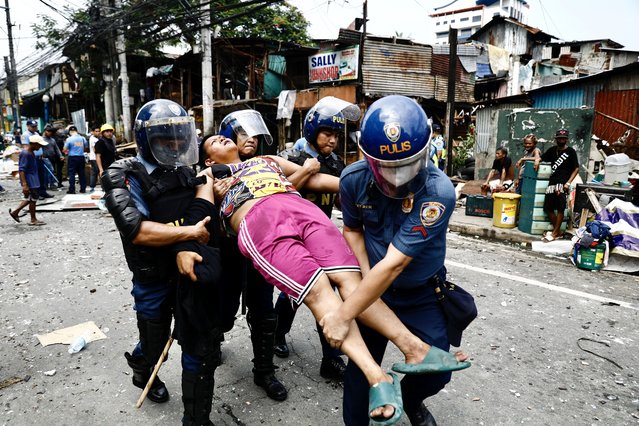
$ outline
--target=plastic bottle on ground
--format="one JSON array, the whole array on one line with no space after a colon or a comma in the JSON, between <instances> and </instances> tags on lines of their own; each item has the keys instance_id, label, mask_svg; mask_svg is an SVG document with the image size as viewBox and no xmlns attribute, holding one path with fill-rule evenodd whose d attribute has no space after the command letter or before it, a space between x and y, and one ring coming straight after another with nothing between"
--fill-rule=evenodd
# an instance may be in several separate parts
<instances>
[{"instance_id":1,"label":"plastic bottle on ground","mask_svg":"<svg viewBox=\"0 0 639 426\"><path fill-rule=\"evenodd\" d=\"M80 351L86 346L87 340L84 335L79 335L70 345L68 351L71 354L76 353Z\"/></svg>"}]
</instances>

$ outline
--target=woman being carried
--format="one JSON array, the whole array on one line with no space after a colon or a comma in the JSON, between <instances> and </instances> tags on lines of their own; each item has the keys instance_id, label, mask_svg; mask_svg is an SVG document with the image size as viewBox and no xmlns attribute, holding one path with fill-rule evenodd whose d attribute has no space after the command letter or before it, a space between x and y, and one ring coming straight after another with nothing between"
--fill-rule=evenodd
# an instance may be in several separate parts
<instances>
[{"instance_id":1,"label":"woman being carried","mask_svg":"<svg viewBox=\"0 0 639 426\"><path fill-rule=\"evenodd\" d=\"M317 191L338 191L339 178L318 173L303 175L303 168L280 157L258 157L242 162L239 157L237 147L230 139L218 135L205 138L200 149L207 156L204 165L213 167L202 172L211 179L215 175L214 191L217 199L221 200L219 210L227 232L237 234L239 248L268 282L287 294L295 305L306 304L317 320L343 302L332 289L331 282L337 287L342 298L347 298L362 280L357 260L335 225L312 203L302 198L287 177L291 177L298 186ZM454 355L430 346L411 333L381 300L377 300L358 319L391 340L404 354L405 362L392 366L397 371L418 374L458 370L469 367L468 356L460 352ZM340 348L364 373L369 383L369 418L384 424L392 424L399 420L403 411L399 379L392 373L385 373L372 357L362 339L357 324L352 322L347 336ZM178 256L178 265L182 273L190 275L196 263L203 259L193 252L180 252ZM201 189L196 195L213 203L214 195Z\"/></svg>"}]
</instances>

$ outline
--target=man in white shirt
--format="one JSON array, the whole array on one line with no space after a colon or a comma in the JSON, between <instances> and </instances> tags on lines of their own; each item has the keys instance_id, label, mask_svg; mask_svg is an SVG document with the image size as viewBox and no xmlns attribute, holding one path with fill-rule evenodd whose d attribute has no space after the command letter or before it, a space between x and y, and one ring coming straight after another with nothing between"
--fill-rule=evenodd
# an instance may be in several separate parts
<instances>
[{"instance_id":1,"label":"man in white shirt","mask_svg":"<svg viewBox=\"0 0 639 426\"><path fill-rule=\"evenodd\" d=\"M96 160L96 156L94 148L96 143L99 139L101 135L100 132L100 125L94 125L91 131L91 135L89 138L89 154L88 156L91 167L90 184L90 192L94 192L97 183L99 171L98 166Z\"/></svg>"}]
</instances>

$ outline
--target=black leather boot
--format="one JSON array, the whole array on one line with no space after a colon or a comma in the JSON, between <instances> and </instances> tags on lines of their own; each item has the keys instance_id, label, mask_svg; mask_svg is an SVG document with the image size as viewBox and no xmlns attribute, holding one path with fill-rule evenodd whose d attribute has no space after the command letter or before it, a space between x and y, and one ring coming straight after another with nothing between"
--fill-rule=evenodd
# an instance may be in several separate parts
<instances>
[{"instance_id":1,"label":"black leather boot","mask_svg":"<svg viewBox=\"0 0 639 426\"><path fill-rule=\"evenodd\" d=\"M152 372L153 366L148 364L143 356L133 356L129 353L125 352L125 357L129 366L133 371L132 384L141 389L145 389ZM167 388L160 378L157 375L147 395L147 398L152 401L158 403L163 403L169 401L169 394Z\"/></svg>"},{"instance_id":2,"label":"black leather boot","mask_svg":"<svg viewBox=\"0 0 639 426\"><path fill-rule=\"evenodd\" d=\"M285 336L276 336L275 338L274 349L274 354L279 357L282 358L286 358L289 356L290 352L286 341Z\"/></svg>"},{"instance_id":3,"label":"black leather boot","mask_svg":"<svg viewBox=\"0 0 639 426\"><path fill-rule=\"evenodd\" d=\"M206 373L196 373L187 371L183 371L182 376L182 399L184 407L184 414L182 420L182 424L186 426L212 426L213 422L209 418L211 410L214 390L214 374L210 372Z\"/></svg>"},{"instance_id":4,"label":"black leather boot","mask_svg":"<svg viewBox=\"0 0 639 426\"><path fill-rule=\"evenodd\" d=\"M283 384L276 378L274 374L276 367L273 363L274 349L274 340L277 318L274 314L259 318L252 316L250 311L247 316L247 320L251 333L251 338L254 355L253 364L254 383L265 390L269 398L278 401L283 401L287 399L288 393Z\"/></svg>"},{"instance_id":5,"label":"black leather boot","mask_svg":"<svg viewBox=\"0 0 639 426\"><path fill-rule=\"evenodd\" d=\"M346 369L346 365L341 357L323 357L321 363L320 372L320 376L326 379L339 381L343 381L344 374Z\"/></svg>"},{"instance_id":6,"label":"black leather boot","mask_svg":"<svg viewBox=\"0 0 639 426\"><path fill-rule=\"evenodd\" d=\"M133 370L133 384L137 387L144 389L151 375L153 368L160 358L170 335L171 317L155 319L150 319L138 313L137 316L137 323L139 332L142 354L138 356L133 356L125 352L125 356L129 365ZM156 377L147 398L154 402L160 403L168 401L169 397L168 391L166 387L159 377Z\"/></svg>"},{"instance_id":7,"label":"black leather boot","mask_svg":"<svg viewBox=\"0 0 639 426\"><path fill-rule=\"evenodd\" d=\"M435 419L423 403L413 409L409 409L405 407L405 411L409 419L412 426L437 426Z\"/></svg>"}]
</instances>

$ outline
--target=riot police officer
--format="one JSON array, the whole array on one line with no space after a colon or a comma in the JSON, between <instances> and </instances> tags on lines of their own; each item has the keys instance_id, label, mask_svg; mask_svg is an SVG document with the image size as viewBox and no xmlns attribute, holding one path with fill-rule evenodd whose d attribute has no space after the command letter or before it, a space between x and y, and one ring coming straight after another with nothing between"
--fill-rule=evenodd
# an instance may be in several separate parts
<instances>
[{"instance_id":1,"label":"riot police officer","mask_svg":"<svg viewBox=\"0 0 639 426\"><path fill-rule=\"evenodd\" d=\"M197 177L189 166L197 162L197 146L194 121L179 104L159 98L142 106L135 119L135 138L138 150L138 157L116 161L102 175L106 204L119 230L127 263L133 274L133 294L140 340L131 353L125 353L126 361L133 371L133 385L143 389L148 381L153 367L160 357L169 337L172 319L175 315L175 336L182 347L182 388L184 408L183 424L192 425L209 425L214 383L213 373L219 363L221 334L216 310L192 301L215 300L218 294L219 257L215 251L207 252L210 269L208 279L202 278L203 285L196 285L179 275L175 259L175 244L190 242L207 243L214 228L209 223L210 217L194 224L188 224L188 210L203 207L193 203L197 189L206 186L212 192L212 181L202 177ZM148 395L151 401L160 403L169 400L169 394L163 382L157 377Z\"/></svg>"},{"instance_id":2,"label":"riot police officer","mask_svg":"<svg viewBox=\"0 0 639 426\"><path fill-rule=\"evenodd\" d=\"M366 159L350 165L343 172L340 181L340 194L344 225L344 235L358 259L364 278L355 292L348 297L338 311L328 314L320 322L331 342L332 332L352 320L350 313L359 314L382 293L381 298L410 330L424 341L445 351L449 349L446 319L435 295L434 283L446 277L445 260L447 226L455 205L455 192L450 180L433 163L428 161L430 128L427 115L415 101L407 97L394 95L382 98L371 105L362 120L360 146ZM422 376L405 376L402 381L403 405L412 425L435 425L433 417L423 403L424 399L437 393L450 381L451 372ZM366 383L363 373L350 361L344 377L344 422L348 425L368 425ZM362 325L361 333L372 355L378 363L382 362L388 339ZM458 356L459 361L468 358L463 354Z\"/></svg>"},{"instance_id":3,"label":"riot police officer","mask_svg":"<svg viewBox=\"0 0 639 426\"><path fill-rule=\"evenodd\" d=\"M277 401L285 401L288 395L287 389L275 376L276 367L273 362L274 352L274 340L277 318L273 306L273 287L265 281L248 260L239 251L236 238L225 238L221 239L223 263L222 315L224 332L233 328L234 317L239 307L240 294L245 287L245 300L248 311L246 318L250 331L254 357L253 364L254 383L264 389L269 397ZM219 133L236 143L242 161L254 157L257 153L261 140L270 145L272 138L259 112L254 110L242 110L229 113L220 124Z\"/></svg>"},{"instance_id":4,"label":"riot police officer","mask_svg":"<svg viewBox=\"0 0 639 426\"><path fill-rule=\"evenodd\" d=\"M345 132L347 120L357 120L361 114L359 108L355 105L337 98L329 96L321 99L309 110L305 118L303 132L304 137L300 150L292 148L282 151L279 155L301 166L307 158L316 158L321 163L319 172L339 177L345 165L340 156L335 153L340 136ZM283 358L289 356L289 349L284 336L290 332L296 311L292 307L289 299L283 291L279 296L275 308L278 318L277 328L275 338L275 354ZM327 379L342 380L346 366L341 356L341 352L331 347L326 340L318 324L317 329L319 334L323 355L320 368L320 375ZM330 218L338 194L329 192L321 193L300 189L301 195L316 205Z\"/></svg>"}]
</instances>

